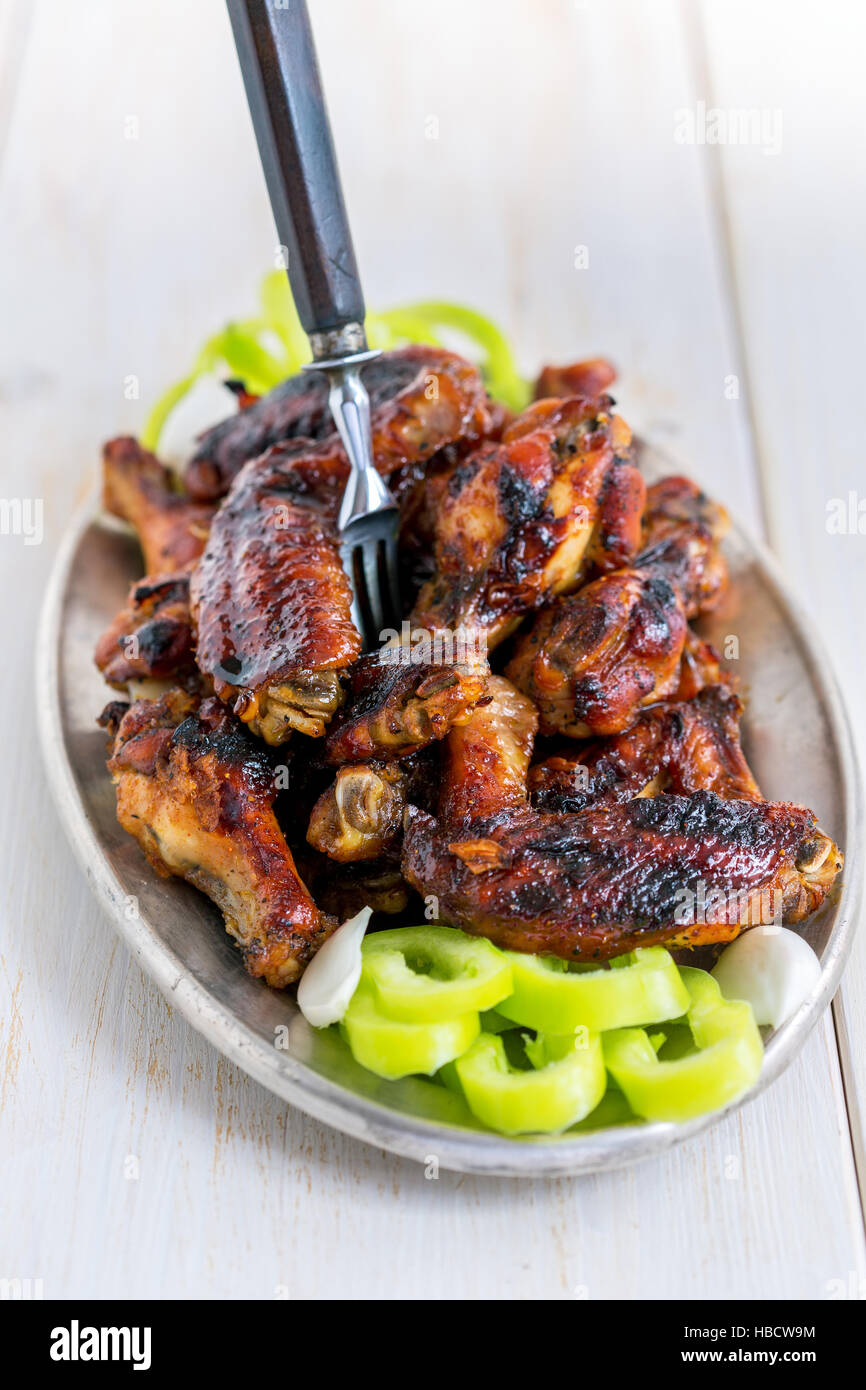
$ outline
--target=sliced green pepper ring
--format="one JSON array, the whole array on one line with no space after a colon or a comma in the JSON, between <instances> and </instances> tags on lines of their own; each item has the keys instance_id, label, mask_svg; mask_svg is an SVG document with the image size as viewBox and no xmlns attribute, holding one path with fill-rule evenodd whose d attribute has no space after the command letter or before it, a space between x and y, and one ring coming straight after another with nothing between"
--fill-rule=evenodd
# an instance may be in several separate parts
<instances>
[{"instance_id":1,"label":"sliced green pepper ring","mask_svg":"<svg viewBox=\"0 0 866 1390\"><path fill-rule=\"evenodd\" d=\"M516 1070L509 1065L502 1036L483 1033L454 1065L466 1102L475 1116L492 1129L505 1134L561 1132L588 1115L600 1102L606 1087L606 1076L600 1039L594 1034L566 1038L540 1035L526 1043L526 1053L533 1066L528 1070Z\"/></svg>"},{"instance_id":2,"label":"sliced green pepper ring","mask_svg":"<svg viewBox=\"0 0 866 1390\"><path fill-rule=\"evenodd\" d=\"M378 1008L372 991L362 979L339 1026L357 1062L385 1079L398 1079L408 1075L423 1074L431 1075L470 1047L480 1030L478 1014L469 1012L454 1018L432 1023L412 1023L400 1022L386 1016Z\"/></svg>"},{"instance_id":3,"label":"sliced green pepper ring","mask_svg":"<svg viewBox=\"0 0 866 1390\"><path fill-rule=\"evenodd\" d=\"M726 1105L751 1088L760 1073L763 1056L761 1037L749 1003L724 1000L715 979L705 972L684 966L681 972L691 1000L686 1018L696 1049L671 1061L658 1056L645 1030L628 1028L605 1033L603 1040L605 1064L635 1113L650 1121L684 1121Z\"/></svg>"},{"instance_id":4,"label":"sliced green pepper ring","mask_svg":"<svg viewBox=\"0 0 866 1390\"><path fill-rule=\"evenodd\" d=\"M689 993L670 954L662 947L640 948L613 961L609 968L576 969L558 958L505 952L512 969L512 995L498 1006L499 1012L523 1025L549 1033L572 1033L579 1025L595 1031L654 1023L684 1015L689 1006Z\"/></svg>"},{"instance_id":5,"label":"sliced green pepper ring","mask_svg":"<svg viewBox=\"0 0 866 1390\"><path fill-rule=\"evenodd\" d=\"M362 950L362 976L374 993L379 1010L393 1019L408 1022L435 1022L492 1008L511 992L511 970L502 952L483 938L470 937L457 929L440 926L419 926L374 933L365 938Z\"/></svg>"}]
</instances>

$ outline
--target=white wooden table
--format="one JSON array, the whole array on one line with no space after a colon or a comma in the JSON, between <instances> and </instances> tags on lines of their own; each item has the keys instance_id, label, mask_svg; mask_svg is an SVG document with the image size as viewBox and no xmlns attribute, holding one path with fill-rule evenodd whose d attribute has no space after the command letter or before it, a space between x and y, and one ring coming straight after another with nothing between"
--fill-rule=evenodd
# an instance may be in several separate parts
<instances>
[{"instance_id":1,"label":"white wooden table","mask_svg":"<svg viewBox=\"0 0 866 1390\"><path fill-rule=\"evenodd\" d=\"M866 931L861 933L841 994L793 1068L764 1096L687 1147L631 1170L580 1180L523 1182L439 1176L335 1134L286 1107L205 1045L130 961L88 893L52 809L51 769L41 769L31 714L32 639L43 586L70 509L94 476L101 438L140 425L147 403L184 369L202 336L251 308L259 276L272 265L274 235L221 0L0 1L0 493L45 499L45 542L0 535L5 708L0 813L2 1207L0 1277L41 1279L46 1296L202 1297L823 1298L866 1294L863 1218L857 1179L866 1099ZM422 295L462 299L496 316L519 343L526 367L603 351L623 369L618 398L629 422L672 450L724 501L769 537L836 656L857 723L864 722L866 536L827 533L827 500L862 490L863 188L858 165L866 110L862 86L863 12L853 1L729 0L701 5L570 0L312 0L313 16L369 302L383 308ZM702 144L712 109L758 111L757 144Z\"/></svg>"}]
</instances>

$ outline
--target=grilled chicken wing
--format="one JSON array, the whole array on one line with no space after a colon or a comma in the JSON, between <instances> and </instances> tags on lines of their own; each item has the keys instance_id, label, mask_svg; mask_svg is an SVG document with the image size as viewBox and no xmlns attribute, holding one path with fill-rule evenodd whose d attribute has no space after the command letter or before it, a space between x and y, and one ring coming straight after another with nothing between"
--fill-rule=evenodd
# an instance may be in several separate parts
<instances>
[{"instance_id":1,"label":"grilled chicken wing","mask_svg":"<svg viewBox=\"0 0 866 1390\"><path fill-rule=\"evenodd\" d=\"M361 642L351 618L351 590L341 563L331 511L308 486L305 474L274 450L244 467L215 517L208 544L191 578L191 605L197 632L197 663L213 681L217 696L232 703L237 715L270 744L282 743L294 728L318 738L343 697L339 675L360 653Z\"/></svg>"},{"instance_id":2,"label":"grilled chicken wing","mask_svg":"<svg viewBox=\"0 0 866 1390\"><path fill-rule=\"evenodd\" d=\"M723 800L713 792L701 791L690 797L667 794L599 805L575 814L551 815L527 809L500 814L475 824L471 836L460 836L419 811L406 832L403 853L403 874L423 895L436 894L442 919L510 949L551 954L578 961L602 960L641 945L665 941L680 944L707 940L705 924L683 928L684 894L721 894L734 908L715 937L737 935L743 915L760 910L764 899L780 894L785 920L800 920L820 902L839 864L834 845L818 832L811 811L787 804Z\"/></svg>"},{"instance_id":3,"label":"grilled chicken wing","mask_svg":"<svg viewBox=\"0 0 866 1390\"><path fill-rule=\"evenodd\" d=\"M280 988L294 981L336 923L320 913L301 880L273 812L276 783L267 755L219 701L210 697L197 710L191 697L175 689L156 701L136 701L121 718L108 766L116 786L118 819L161 874L181 876L211 897L223 912L227 929L240 945L246 970Z\"/></svg>"},{"instance_id":4,"label":"grilled chicken wing","mask_svg":"<svg viewBox=\"0 0 866 1390\"><path fill-rule=\"evenodd\" d=\"M549 365L543 368L535 384L533 394L535 400L557 397L581 396L592 400L604 394L616 379L616 369L604 359L597 358L558 367Z\"/></svg>"},{"instance_id":5,"label":"grilled chicken wing","mask_svg":"<svg viewBox=\"0 0 866 1390\"><path fill-rule=\"evenodd\" d=\"M628 568L607 574L546 608L517 646L506 674L539 705L541 731L578 737L617 733L628 728L644 706L667 698L686 697L707 682L716 654L689 632L687 617L705 611L720 599L728 578L718 546L727 523L725 514L684 478L669 478L650 489L643 538L650 543Z\"/></svg>"},{"instance_id":6,"label":"grilled chicken wing","mask_svg":"<svg viewBox=\"0 0 866 1390\"><path fill-rule=\"evenodd\" d=\"M355 862L380 858L393 842L401 827L406 801L406 775L398 763L358 763L340 767L333 784L319 798L313 809L306 838L313 848L339 862Z\"/></svg>"},{"instance_id":7,"label":"grilled chicken wing","mask_svg":"<svg viewBox=\"0 0 866 1390\"><path fill-rule=\"evenodd\" d=\"M350 616L351 594L339 557L334 518L349 464L335 436L319 445L297 444L277 447L244 466L214 520L208 545L192 577L192 607L198 634L198 666L214 680L217 695L233 702L236 713L269 743L281 743L294 729L320 737L342 698L340 675L360 654L361 642ZM432 350L408 351L400 358L414 363L411 385L373 412L373 454L381 471L428 458L447 443L482 430L488 420L478 371L454 354Z\"/></svg>"},{"instance_id":8,"label":"grilled chicken wing","mask_svg":"<svg viewBox=\"0 0 866 1390\"><path fill-rule=\"evenodd\" d=\"M686 621L682 605L668 580L633 567L591 582L577 593L544 610L529 633L520 640L506 671L507 676L537 703L542 733L586 737L592 734L612 734L630 727L642 707L673 694L677 686L686 634Z\"/></svg>"},{"instance_id":9,"label":"grilled chicken wing","mask_svg":"<svg viewBox=\"0 0 866 1390\"><path fill-rule=\"evenodd\" d=\"M450 826L461 827L509 808L525 805L528 768L538 721L534 705L503 677L493 676L488 681L488 700L476 708L461 726L452 730L445 743L438 813L441 820Z\"/></svg>"},{"instance_id":10,"label":"grilled chicken wing","mask_svg":"<svg viewBox=\"0 0 866 1390\"><path fill-rule=\"evenodd\" d=\"M132 586L128 602L101 637L95 652L95 661L107 682L117 688L123 688L131 681L171 681L186 688L198 687L202 682L195 663L195 641L189 605L189 575L181 572L138 582Z\"/></svg>"},{"instance_id":11,"label":"grilled chicken wing","mask_svg":"<svg viewBox=\"0 0 866 1390\"><path fill-rule=\"evenodd\" d=\"M769 896L772 911L796 921L820 904L842 861L838 851L804 808L762 802L738 744L739 701L727 691L707 692L696 708L649 712L632 734L586 750L588 781L584 802L563 800L570 810L553 814L530 807L526 789L551 796L551 783L528 770L534 725L533 705L503 680L491 678L491 705L478 707L464 728L453 730L447 740L437 820L424 811L410 814L402 855L404 877L425 896L436 895L442 919L512 949L543 952L578 960L602 959L656 940L692 946L735 936L744 922L761 920ZM683 892L725 894L725 913L692 922L682 912ZM662 772L676 792L657 792ZM482 793L473 799L466 787L477 777ZM706 777L717 790L693 789Z\"/></svg>"},{"instance_id":12,"label":"grilled chicken wing","mask_svg":"<svg viewBox=\"0 0 866 1390\"><path fill-rule=\"evenodd\" d=\"M624 801L665 791L688 795L700 790L713 791L724 800L762 800L760 792L740 746L739 723L743 708L740 698L723 685L705 689L692 700L670 704L660 704L643 711L629 731L551 756L530 768L528 783L533 807L547 812L577 812L602 800Z\"/></svg>"},{"instance_id":13,"label":"grilled chicken wing","mask_svg":"<svg viewBox=\"0 0 866 1390\"><path fill-rule=\"evenodd\" d=\"M194 660L195 639L189 605L189 570L203 550L214 511L213 507L192 501L173 490L170 472L133 438L122 437L109 442L103 450L103 502L107 511L126 520L136 529L148 576L132 586L127 603L100 639L95 654L95 662L109 683L119 688L131 681L146 682L169 680L185 687L201 686Z\"/></svg>"},{"instance_id":14,"label":"grilled chicken wing","mask_svg":"<svg viewBox=\"0 0 866 1390\"><path fill-rule=\"evenodd\" d=\"M556 595L574 588L590 564L607 571L628 562L638 547L645 488L638 472L625 460L631 434L624 422L609 411L609 402L576 399L540 401L506 427L500 443L488 443L460 463L448 477L435 517L435 575L422 587L413 614L414 625L435 629L469 628L483 632L491 648L512 632L523 616Z\"/></svg>"},{"instance_id":15,"label":"grilled chicken wing","mask_svg":"<svg viewBox=\"0 0 866 1390\"><path fill-rule=\"evenodd\" d=\"M428 659L437 653L420 653L422 659L415 664L419 652L408 645L395 644L359 658L348 671L346 682L346 702L330 726L325 740L325 756L331 764L406 757L432 742L443 738L454 725L465 722L474 706L485 696L487 665L483 656L471 662L452 658L453 647L439 662Z\"/></svg>"},{"instance_id":16,"label":"grilled chicken wing","mask_svg":"<svg viewBox=\"0 0 866 1390\"><path fill-rule=\"evenodd\" d=\"M665 576L679 594L688 618L693 618L716 607L727 588L728 578L727 566L719 544L729 529L729 519L724 509L709 498L690 480L681 476L670 476L649 487L643 521L640 564L651 567L656 574Z\"/></svg>"},{"instance_id":17,"label":"grilled chicken wing","mask_svg":"<svg viewBox=\"0 0 866 1390\"><path fill-rule=\"evenodd\" d=\"M439 348L415 345L381 355L362 368L362 377L370 395L374 459L383 474L431 455L450 441L463 438L480 439L488 430L492 417L478 371L461 357ZM205 433L186 471L185 482L191 497L212 501L224 495L244 463L286 440L301 440L306 447L317 440L321 457L329 456L345 468L345 457L329 416L326 377L303 374L287 381L235 416Z\"/></svg>"},{"instance_id":18,"label":"grilled chicken wing","mask_svg":"<svg viewBox=\"0 0 866 1390\"><path fill-rule=\"evenodd\" d=\"M180 495L173 486L170 471L132 437L121 437L106 443L103 453L103 503L107 511L131 524L136 530L143 552L145 569L148 575L162 575L188 568L202 552L214 511L213 507Z\"/></svg>"}]
</instances>

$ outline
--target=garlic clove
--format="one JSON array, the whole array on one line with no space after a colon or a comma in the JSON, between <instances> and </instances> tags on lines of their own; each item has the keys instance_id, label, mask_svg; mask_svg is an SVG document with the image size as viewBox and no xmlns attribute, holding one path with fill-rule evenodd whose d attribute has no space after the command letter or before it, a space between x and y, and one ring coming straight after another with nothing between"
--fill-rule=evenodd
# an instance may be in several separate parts
<instances>
[{"instance_id":1,"label":"garlic clove","mask_svg":"<svg viewBox=\"0 0 866 1390\"><path fill-rule=\"evenodd\" d=\"M297 1000L301 1012L312 1026L322 1028L339 1021L346 1011L360 979L362 963L361 945L373 909L365 906L357 915L343 923L322 946L304 973L298 987Z\"/></svg>"},{"instance_id":2,"label":"garlic clove","mask_svg":"<svg viewBox=\"0 0 866 1390\"><path fill-rule=\"evenodd\" d=\"M712 972L726 998L746 1001L751 1003L757 1024L778 1027L798 1009L820 978L821 968L818 957L805 939L790 929L758 926L744 933L726 948Z\"/></svg>"}]
</instances>

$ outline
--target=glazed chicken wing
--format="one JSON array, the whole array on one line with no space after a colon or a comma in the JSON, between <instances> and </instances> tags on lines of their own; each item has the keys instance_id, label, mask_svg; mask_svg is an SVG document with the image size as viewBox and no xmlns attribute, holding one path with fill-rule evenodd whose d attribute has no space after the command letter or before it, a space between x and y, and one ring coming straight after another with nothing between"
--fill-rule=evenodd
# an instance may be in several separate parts
<instances>
[{"instance_id":1,"label":"glazed chicken wing","mask_svg":"<svg viewBox=\"0 0 866 1390\"><path fill-rule=\"evenodd\" d=\"M95 661L107 682L117 688L125 688L129 682L169 681L190 688L202 684L195 662L195 643L189 604L189 575L182 572L140 581L132 586L128 602L101 637L95 652Z\"/></svg>"},{"instance_id":2,"label":"glazed chicken wing","mask_svg":"<svg viewBox=\"0 0 866 1390\"><path fill-rule=\"evenodd\" d=\"M158 873L181 876L212 898L225 916L226 927L240 947L247 971L280 988L294 981L336 923L320 913L301 880L273 812L275 777L266 754L219 701L210 697L197 709L192 698L175 689L157 700L135 702L119 720L109 767L117 792L117 815L122 826L136 839Z\"/></svg>"},{"instance_id":3,"label":"glazed chicken wing","mask_svg":"<svg viewBox=\"0 0 866 1390\"><path fill-rule=\"evenodd\" d=\"M714 792L702 791L688 798L667 793L620 803L604 803L575 814L552 815L524 809L475 823L471 836L459 835L419 811L410 825L403 844L403 874L421 893L437 895L441 919L510 949L546 953L577 961L602 960L642 945L666 941L676 944L707 940L704 923L689 929L685 894L721 894L727 907L715 938L737 936L742 920L762 920L754 915L768 899L775 913L778 894L785 920L800 920L821 901L840 862L834 845L817 830L812 812L789 804L722 800Z\"/></svg>"},{"instance_id":4,"label":"glazed chicken wing","mask_svg":"<svg viewBox=\"0 0 866 1390\"><path fill-rule=\"evenodd\" d=\"M131 587L129 600L100 639L95 654L95 662L109 683L120 689L129 682L171 681L189 688L200 685L194 658L195 639L189 605L189 570L203 550L214 512L211 506L191 501L173 489L170 472L134 439L122 437L109 442L103 450L103 503L107 511L129 522L137 532L149 576Z\"/></svg>"},{"instance_id":5,"label":"glazed chicken wing","mask_svg":"<svg viewBox=\"0 0 866 1390\"><path fill-rule=\"evenodd\" d=\"M548 812L575 812L604 800L624 801L665 791L688 795L700 790L711 790L723 799L761 800L760 792L742 751L739 735L739 723L743 708L740 698L723 685L707 688L690 701L658 705L643 711L629 731L551 756L530 768L528 783L533 807Z\"/></svg>"},{"instance_id":6,"label":"glazed chicken wing","mask_svg":"<svg viewBox=\"0 0 866 1390\"><path fill-rule=\"evenodd\" d=\"M728 580L727 566L719 544L729 529L729 519L724 509L709 498L688 478L670 475L648 488L642 529L641 558L635 563L651 567L656 574L665 576L679 594L687 617L694 618L715 608L726 591Z\"/></svg>"},{"instance_id":7,"label":"glazed chicken wing","mask_svg":"<svg viewBox=\"0 0 866 1390\"><path fill-rule=\"evenodd\" d=\"M325 757L333 764L406 757L434 741L442 739L454 725L465 722L474 706L486 695L487 661L482 657L473 661L453 659L434 660L436 652L414 652L408 644L394 644L359 658L348 671L346 681L346 701L329 728L325 743Z\"/></svg>"},{"instance_id":8,"label":"glazed chicken wing","mask_svg":"<svg viewBox=\"0 0 866 1390\"><path fill-rule=\"evenodd\" d=\"M487 433L492 416L478 371L459 356L439 348L417 345L382 354L362 368L362 377L370 395L374 458L381 472L388 474L403 466L432 456L440 447L456 439L479 439ZM345 468L345 457L328 410L328 388L325 376L304 374L286 381L253 404L204 434L186 470L185 482L191 497L211 501L223 496L245 463L286 440L318 441L319 453Z\"/></svg>"},{"instance_id":9,"label":"glazed chicken wing","mask_svg":"<svg viewBox=\"0 0 866 1390\"><path fill-rule=\"evenodd\" d=\"M163 575L188 568L202 552L214 511L213 507L180 494L173 486L170 471L132 437L121 437L106 443L103 453L103 503L107 511L131 524L136 531L143 551L145 569L148 575Z\"/></svg>"},{"instance_id":10,"label":"glazed chicken wing","mask_svg":"<svg viewBox=\"0 0 866 1390\"><path fill-rule=\"evenodd\" d=\"M538 722L534 705L503 677L492 676L488 683L488 700L478 706L461 726L452 730L445 743L438 811L439 818L450 826L462 826L526 803L527 773Z\"/></svg>"},{"instance_id":11,"label":"glazed chicken wing","mask_svg":"<svg viewBox=\"0 0 866 1390\"><path fill-rule=\"evenodd\" d=\"M606 359L598 358L581 361L558 367L549 365L543 368L534 386L533 395L535 400L557 397L581 396L592 399L602 396L616 380L616 370Z\"/></svg>"},{"instance_id":12,"label":"glazed chicken wing","mask_svg":"<svg viewBox=\"0 0 866 1390\"><path fill-rule=\"evenodd\" d=\"M609 402L576 399L540 401L506 427L500 443L489 443L459 463L447 480L435 518L434 577L422 587L413 614L414 625L435 629L465 628L484 632L490 649L509 635L525 615L557 594L573 589L590 564L604 571L627 563L638 547L645 488L639 473L626 460L631 434L622 420L610 413Z\"/></svg>"},{"instance_id":13,"label":"glazed chicken wing","mask_svg":"<svg viewBox=\"0 0 866 1390\"><path fill-rule=\"evenodd\" d=\"M197 663L212 680L217 696L232 703L237 715L270 744L281 744L294 729L318 738L343 697L339 674L360 654L361 641L351 618L351 590L341 563L331 510L308 488L305 475L275 450L245 466L215 517L208 544L191 578L191 605L197 632Z\"/></svg>"},{"instance_id":14,"label":"glazed chicken wing","mask_svg":"<svg viewBox=\"0 0 866 1390\"><path fill-rule=\"evenodd\" d=\"M336 436L319 445L297 444L277 447L243 467L215 518L206 550L192 579L192 607L198 634L198 664L243 720L270 743L281 743L294 729L319 737L343 698L340 675L360 654L361 642L350 616L351 593L340 559L334 519L349 466ZM448 443L483 429L487 419L484 390L476 370L454 354L428 349L400 354L400 362L412 361L413 373L409 386L373 412L373 447L376 464L383 471L427 458Z\"/></svg>"},{"instance_id":15,"label":"glazed chicken wing","mask_svg":"<svg viewBox=\"0 0 866 1390\"><path fill-rule=\"evenodd\" d=\"M541 732L581 738L596 734L612 734L630 727L642 707L672 694L677 686L687 627L682 605L668 581L634 567L605 576L543 611L528 634L521 638L506 671L509 678L538 704Z\"/></svg>"},{"instance_id":16,"label":"glazed chicken wing","mask_svg":"<svg viewBox=\"0 0 866 1390\"><path fill-rule=\"evenodd\" d=\"M745 922L762 920L768 898L771 912L797 921L820 904L842 862L837 848L816 826L813 814L800 807L762 802L740 751L737 733L738 703L726 692L704 698L697 712L677 709L649 718L631 736L605 742L606 757L587 749L589 798L568 811L551 813L529 807L527 782L538 794L539 782L528 769L533 729L532 704L505 682L493 682L491 706L478 708L465 726L448 735L437 819L421 810L411 815L403 846L403 874L420 893L437 897L441 919L511 949L552 954L576 960L602 959L658 940L693 946L736 936ZM699 891L724 893L724 910L707 923L677 911L684 894ZM744 793L747 799L725 799L714 790L692 788L705 775L725 794ZM658 792L653 783L662 771L681 792ZM475 799L465 790L474 773L483 781L483 793Z\"/></svg>"},{"instance_id":17,"label":"glazed chicken wing","mask_svg":"<svg viewBox=\"0 0 866 1390\"><path fill-rule=\"evenodd\" d=\"M506 674L539 705L541 732L583 737L627 730L643 707L663 699L684 696L700 688L700 660L709 667L715 654L690 634L686 617L705 611L720 599L728 576L718 546L727 518L687 480L672 477L650 489L643 538L650 542L629 568L605 575L546 608L518 643ZM689 665L682 685L684 654Z\"/></svg>"}]
</instances>

